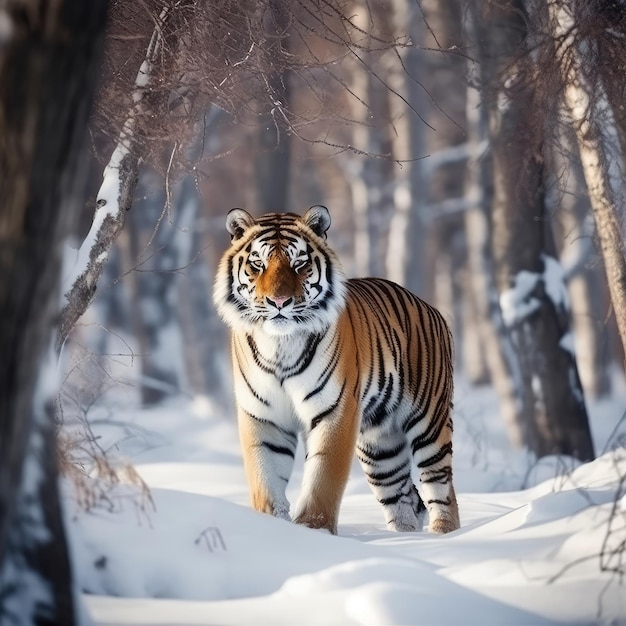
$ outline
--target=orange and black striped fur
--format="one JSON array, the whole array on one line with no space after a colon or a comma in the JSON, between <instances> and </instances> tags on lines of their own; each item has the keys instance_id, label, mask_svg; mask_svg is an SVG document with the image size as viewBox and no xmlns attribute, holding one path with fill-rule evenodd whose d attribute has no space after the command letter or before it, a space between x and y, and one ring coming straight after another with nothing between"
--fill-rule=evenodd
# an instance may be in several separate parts
<instances>
[{"instance_id":1,"label":"orange and black striped fur","mask_svg":"<svg viewBox=\"0 0 626 626\"><path fill-rule=\"evenodd\" d=\"M426 509L430 515L429 532L447 533L460 527L452 476L452 430L453 360L451 335L441 313L395 283L375 278L345 280L337 257L324 240L331 220L326 207L314 206L303 217L293 214L269 214L255 219L242 209L232 209L226 220L232 239L218 270L213 298L219 313L232 330L232 350L239 429L246 474L254 509L291 520L285 491L292 469L299 434L304 441L305 459L302 492L292 518L298 523L336 533L338 512L355 450L374 494L382 505L388 529L404 531L421 530ZM410 476L413 466L419 479L419 494Z\"/></svg>"}]
</instances>

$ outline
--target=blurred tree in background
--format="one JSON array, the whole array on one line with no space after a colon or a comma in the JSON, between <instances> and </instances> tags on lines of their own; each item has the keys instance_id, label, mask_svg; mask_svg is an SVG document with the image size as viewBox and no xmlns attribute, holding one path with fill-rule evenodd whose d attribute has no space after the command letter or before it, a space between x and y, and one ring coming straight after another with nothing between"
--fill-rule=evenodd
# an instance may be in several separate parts
<instances>
[{"instance_id":1,"label":"blurred tree in background","mask_svg":"<svg viewBox=\"0 0 626 626\"><path fill-rule=\"evenodd\" d=\"M83 172L80 156L101 57L107 9L107 0L62 0L52 3L42 0L0 2L0 214L0 428L0 623L5 624L61 624L71 626L78 622L58 481L55 411L56 360L54 348L59 308L59 279L61 271L63 245L78 210L76 179Z\"/></svg>"},{"instance_id":2,"label":"blurred tree in background","mask_svg":"<svg viewBox=\"0 0 626 626\"><path fill-rule=\"evenodd\" d=\"M113 4L90 139L92 157L83 192L88 199L74 236L91 253L80 280L82 297L68 297L64 329L66 369L73 372L63 390L63 398L98 394L88 380L128 381L147 405L177 393L207 396L230 412L230 366L225 332L210 305L212 277L228 238L223 227L225 212L238 205L258 214L268 211L302 211L312 204L327 204L335 221L329 235L349 275L376 274L400 282L443 310L456 337L458 374L473 384L491 384L497 389L511 440L540 456L560 452L586 460L594 456L584 399L611 393L611 370L624 374L625 303L623 170L626 8L623 2L568 0L391 0L372 3L310 0L118 1Z\"/></svg>"}]
</instances>

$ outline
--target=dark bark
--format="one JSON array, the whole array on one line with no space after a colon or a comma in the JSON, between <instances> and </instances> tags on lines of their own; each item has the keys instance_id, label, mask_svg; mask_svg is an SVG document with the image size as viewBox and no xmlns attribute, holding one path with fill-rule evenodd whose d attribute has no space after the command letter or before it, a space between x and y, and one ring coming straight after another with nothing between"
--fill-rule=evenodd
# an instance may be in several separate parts
<instances>
[{"instance_id":1,"label":"dark bark","mask_svg":"<svg viewBox=\"0 0 626 626\"><path fill-rule=\"evenodd\" d=\"M553 247L544 208L544 173L542 147L544 132L544 111L537 101L530 54L525 54L527 22L522 1L513 0L505 3L487 2L481 4L478 23L483 77L489 90L485 92L493 154L493 247L497 287L501 304L508 299L509 303L503 311L506 328L514 346L519 368L519 382L522 401L518 417L528 447L539 456L557 453L573 455L583 461L594 457L585 403L574 357L566 344L570 331L569 312L564 304L551 296L552 284L546 271L554 266ZM522 281L532 281L532 289L522 289ZM561 279L557 288L565 289ZM516 303L510 306L511 296Z\"/></svg>"},{"instance_id":2,"label":"dark bark","mask_svg":"<svg viewBox=\"0 0 626 626\"><path fill-rule=\"evenodd\" d=\"M68 0L52 3L42 0L35 2L14 2L4 10L11 24L11 33L0 49L0 193L3 205L0 215L0 410L0 561L2 572L0 587L0 621L12 618L16 624L45 623L71 625L75 622L70 568L61 515L57 482L55 431L48 388L41 385L44 358L51 355L58 304L58 291L62 242L78 206L73 196L73 176L83 139L100 58L107 4L104 0ZM49 587L49 596L38 598L26 581L36 581ZM19 576L19 571L29 570L30 576ZM40 519L48 532L41 532Z\"/></svg>"}]
</instances>

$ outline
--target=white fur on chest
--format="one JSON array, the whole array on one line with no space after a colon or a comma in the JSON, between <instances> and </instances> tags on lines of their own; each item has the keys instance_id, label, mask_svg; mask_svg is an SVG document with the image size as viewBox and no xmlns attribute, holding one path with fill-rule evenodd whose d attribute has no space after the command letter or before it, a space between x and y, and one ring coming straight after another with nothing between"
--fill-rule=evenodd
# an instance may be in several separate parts
<instances>
[{"instance_id":1,"label":"white fur on chest","mask_svg":"<svg viewBox=\"0 0 626 626\"><path fill-rule=\"evenodd\" d=\"M261 363L255 363L252 349L246 342L244 346L246 354L246 383L241 372L235 371L237 401L240 407L252 415L269 420L281 427L288 428L308 429L313 419L337 400L342 386L335 374L328 376L327 368L332 346L332 332L328 332L317 341L313 340L312 336L304 333L288 336L272 336L257 330L251 335L256 349L256 358ZM306 360L307 367L301 367Z\"/></svg>"}]
</instances>

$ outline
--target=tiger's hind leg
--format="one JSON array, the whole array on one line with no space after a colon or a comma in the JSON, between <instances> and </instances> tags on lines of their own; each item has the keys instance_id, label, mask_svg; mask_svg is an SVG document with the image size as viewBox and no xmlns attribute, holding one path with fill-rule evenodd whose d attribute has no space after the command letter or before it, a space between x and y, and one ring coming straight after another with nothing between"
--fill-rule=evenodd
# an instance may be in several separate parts
<instances>
[{"instance_id":1,"label":"tiger's hind leg","mask_svg":"<svg viewBox=\"0 0 626 626\"><path fill-rule=\"evenodd\" d=\"M411 457L406 437L400 432L382 437L371 430L362 432L357 443L357 456L364 471L373 494L382 506L387 528L393 531L422 531L426 508L411 478Z\"/></svg>"},{"instance_id":2,"label":"tiger's hind leg","mask_svg":"<svg viewBox=\"0 0 626 626\"><path fill-rule=\"evenodd\" d=\"M419 471L420 490L429 514L429 533L442 534L454 531L460 527L459 511L452 479L452 423L450 414L429 420L423 416L407 433L408 439L411 443L414 459Z\"/></svg>"}]
</instances>

